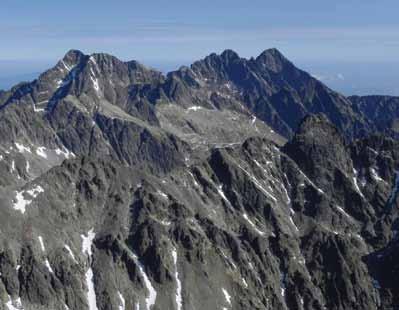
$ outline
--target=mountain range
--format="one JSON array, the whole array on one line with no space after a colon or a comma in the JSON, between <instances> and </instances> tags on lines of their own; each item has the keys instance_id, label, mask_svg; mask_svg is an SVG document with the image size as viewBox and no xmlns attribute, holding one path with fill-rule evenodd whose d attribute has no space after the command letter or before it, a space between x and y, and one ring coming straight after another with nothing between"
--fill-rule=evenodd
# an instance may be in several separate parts
<instances>
[{"instance_id":1,"label":"mountain range","mask_svg":"<svg viewBox=\"0 0 399 310\"><path fill-rule=\"evenodd\" d=\"M209 56L165 75L136 61L124 62L108 54L87 55L72 49L57 64L30 83L21 83L0 93L0 310L79 309L98 310L227 309L396 309L399 305L399 286L395 281L399 268L398 214L399 170L399 98L386 96L346 97L332 90L285 58L277 49L268 49L255 58L246 59L231 50Z\"/></svg>"}]
</instances>

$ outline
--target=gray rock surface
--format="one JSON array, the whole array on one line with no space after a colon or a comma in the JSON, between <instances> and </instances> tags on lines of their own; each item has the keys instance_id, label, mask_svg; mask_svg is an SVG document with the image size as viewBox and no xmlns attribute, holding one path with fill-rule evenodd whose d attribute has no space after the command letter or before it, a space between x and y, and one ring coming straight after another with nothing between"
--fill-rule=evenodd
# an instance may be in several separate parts
<instances>
[{"instance_id":1,"label":"gray rock surface","mask_svg":"<svg viewBox=\"0 0 399 310\"><path fill-rule=\"evenodd\" d=\"M0 95L0 310L68 309L110 310L205 309L391 309L398 305L398 285L395 281L399 255L398 233L399 143L387 135L368 135L378 126L367 113L355 108L356 103L332 91L285 59L276 49L264 51L257 59L242 59L233 51L215 54L165 76L134 61L125 63L107 54L85 55L78 51L70 51L58 64L31 83L20 84Z\"/></svg>"}]
</instances>

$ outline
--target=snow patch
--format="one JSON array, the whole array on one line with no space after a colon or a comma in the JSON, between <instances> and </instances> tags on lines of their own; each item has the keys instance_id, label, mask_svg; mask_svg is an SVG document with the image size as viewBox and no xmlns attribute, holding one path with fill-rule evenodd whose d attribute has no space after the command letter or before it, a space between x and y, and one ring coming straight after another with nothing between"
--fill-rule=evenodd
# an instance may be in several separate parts
<instances>
[{"instance_id":1,"label":"snow patch","mask_svg":"<svg viewBox=\"0 0 399 310\"><path fill-rule=\"evenodd\" d=\"M10 171L12 173L16 172L17 174L17 179L20 179L21 178L19 174L19 171L17 171L16 166L16 164L14 160L12 160Z\"/></svg>"},{"instance_id":2,"label":"snow patch","mask_svg":"<svg viewBox=\"0 0 399 310\"><path fill-rule=\"evenodd\" d=\"M286 280L286 275L284 272L281 276L280 281L280 292L282 297L285 298L286 288L285 282Z\"/></svg>"},{"instance_id":3,"label":"snow patch","mask_svg":"<svg viewBox=\"0 0 399 310\"><path fill-rule=\"evenodd\" d=\"M358 172L354 167L353 170L354 175L353 179L353 183L356 190L360 195L363 199L364 198L363 194L360 189L357 182Z\"/></svg>"},{"instance_id":4,"label":"snow patch","mask_svg":"<svg viewBox=\"0 0 399 310\"><path fill-rule=\"evenodd\" d=\"M189 111L197 111L203 109L203 107L199 106L192 106L186 109Z\"/></svg>"},{"instance_id":5,"label":"snow patch","mask_svg":"<svg viewBox=\"0 0 399 310\"><path fill-rule=\"evenodd\" d=\"M99 85L98 80L96 76L96 75L91 67L90 68L90 74L91 72L90 78L93 84L93 86L97 93L98 91L99 93ZM96 65L95 61L94 62Z\"/></svg>"},{"instance_id":6,"label":"snow patch","mask_svg":"<svg viewBox=\"0 0 399 310\"><path fill-rule=\"evenodd\" d=\"M325 194L323 190L318 187L306 176L304 172L303 172L298 168L300 173L310 185L314 187L319 193L324 194ZM298 185L301 187L304 187L305 185L306 184L302 183Z\"/></svg>"},{"instance_id":7,"label":"snow patch","mask_svg":"<svg viewBox=\"0 0 399 310\"><path fill-rule=\"evenodd\" d=\"M44 189L39 185L34 188L30 190L27 190L26 193L27 193L34 198L35 198L39 195L37 194L44 192Z\"/></svg>"},{"instance_id":8,"label":"snow patch","mask_svg":"<svg viewBox=\"0 0 399 310\"><path fill-rule=\"evenodd\" d=\"M229 264L230 264L233 269L237 269L237 267L233 261L228 257L227 256L222 250L220 250L223 256Z\"/></svg>"},{"instance_id":9,"label":"snow patch","mask_svg":"<svg viewBox=\"0 0 399 310\"><path fill-rule=\"evenodd\" d=\"M370 168L370 171L371 175L375 181L376 180L378 182L385 182L378 174L374 168Z\"/></svg>"},{"instance_id":10,"label":"snow patch","mask_svg":"<svg viewBox=\"0 0 399 310\"><path fill-rule=\"evenodd\" d=\"M68 66L62 59L61 62L66 70L69 72L72 70L72 67Z\"/></svg>"},{"instance_id":11,"label":"snow patch","mask_svg":"<svg viewBox=\"0 0 399 310\"><path fill-rule=\"evenodd\" d=\"M91 61L95 66L99 66L98 65L94 57L95 56L91 56L89 57L89 61Z\"/></svg>"},{"instance_id":12,"label":"snow patch","mask_svg":"<svg viewBox=\"0 0 399 310\"><path fill-rule=\"evenodd\" d=\"M88 231L87 236L83 235L81 235L82 241L82 253L85 254L87 254L91 259L92 253L92 249L91 249L95 235L93 227L92 229Z\"/></svg>"},{"instance_id":13,"label":"snow patch","mask_svg":"<svg viewBox=\"0 0 399 310\"><path fill-rule=\"evenodd\" d=\"M36 154L41 157L47 159L47 157L46 148L42 146L43 147L38 147L36 150Z\"/></svg>"},{"instance_id":14,"label":"snow patch","mask_svg":"<svg viewBox=\"0 0 399 310\"><path fill-rule=\"evenodd\" d=\"M281 187L286 197L287 203L289 205L291 204L291 200L287 190L283 183L279 183L281 184ZM291 208L290 210L292 210Z\"/></svg>"},{"instance_id":15,"label":"snow patch","mask_svg":"<svg viewBox=\"0 0 399 310\"><path fill-rule=\"evenodd\" d=\"M268 172L257 160L253 160L253 161L263 172L265 176L268 176ZM268 161L267 164L271 163L272 162Z\"/></svg>"},{"instance_id":16,"label":"snow patch","mask_svg":"<svg viewBox=\"0 0 399 310\"><path fill-rule=\"evenodd\" d=\"M39 112L43 112L46 110L43 108L37 108L35 104L33 104L33 108L34 112L38 113ZM47 100L46 103L48 102Z\"/></svg>"},{"instance_id":17,"label":"snow patch","mask_svg":"<svg viewBox=\"0 0 399 310\"><path fill-rule=\"evenodd\" d=\"M352 219L352 218L344 209L337 205L336 206L337 210L345 216L350 219Z\"/></svg>"},{"instance_id":18,"label":"snow patch","mask_svg":"<svg viewBox=\"0 0 399 310\"><path fill-rule=\"evenodd\" d=\"M97 78L93 78L91 75L90 77L93 84L94 89L98 92L99 90L99 85L98 80Z\"/></svg>"},{"instance_id":19,"label":"snow patch","mask_svg":"<svg viewBox=\"0 0 399 310\"><path fill-rule=\"evenodd\" d=\"M38 147L36 150L36 154L41 157L45 159L49 158L48 157L48 153L49 151L54 152L58 156L62 156L67 159L76 157L76 155L75 154L64 147L63 149L58 148L53 150L49 150L45 147L43 145L42 147Z\"/></svg>"},{"instance_id":20,"label":"snow patch","mask_svg":"<svg viewBox=\"0 0 399 310\"><path fill-rule=\"evenodd\" d=\"M173 248L172 253L173 260L175 269L175 273L176 289L176 298L177 310L181 310L182 308L182 287L181 282L179 278L177 262L177 252L176 248Z\"/></svg>"},{"instance_id":21,"label":"snow patch","mask_svg":"<svg viewBox=\"0 0 399 310\"><path fill-rule=\"evenodd\" d=\"M157 194L163 198L166 199L168 199L168 196L163 192L161 190L157 190Z\"/></svg>"},{"instance_id":22,"label":"snow patch","mask_svg":"<svg viewBox=\"0 0 399 310\"><path fill-rule=\"evenodd\" d=\"M218 185L217 187L217 191L218 193L225 202L230 206L231 206L231 203L230 202L225 195L225 194L223 190L223 185Z\"/></svg>"},{"instance_id":23,"label":"snow patch","mask_svg":"<svg viewBox=\"0 0 399 310\"><path fill-rule=\"evenodd\" d=\"M49 271L50 273L54 273L48 260L47 258L45 261L45 265Z\"/></svg>"},{"instance_id":24,"label":"snow patch","mask_svg":"<svg viewBox=\"0 0 399 310\"><path fill-rule=\"evenodd\" d=\"M72 250L71 249L68 245L64 245L64 247L68 252L70 256L75 263L77 263L77 261Z\"/></svg>"},{"instance_id":25,"label":"snow patch","mask_svg":"<svg viewBox=\"0 0 399 310\"><path fill-rule=\"evenodd\" d=\"M224 288L222 288L222 291L224 295L226 301L231 307L231 297L227 290Z\"/></svg>"},{"instance_id":26,"label":"snow patch","mask_svg":"<svg viewBox=\"0 0 399 310\"><path fill-rule=\"evenodd\" d=\"M119 310L125 310L125 304L126 306L125 300L122 294L118 291L118 296L120 300Z\"/></svg>"},{"instance_id":27,"label":"snow patch","mask_svg":"<svg viewBox=\"0 0 399 310\"><path fill-rule=\"evenodd\" d=\"M170 226L171 225L171 221L169 221L165 219L163 220L161 220L160 223L164 226Z\"/></svg>"},{"instance_id":28,"label":"snow patch","mask_svg":"<svg viewBox=\"0 0 399 310\"><path fill-rule=\"evenodd\" d=\"M30 170L30 164L28 160L26 161L26 165L25 169L27 174L29 174Z\"/></svg>"},{"instance_id":29,"label":"snow patch","mask_svg":"<svg viewBox=\"0 0 399 310\"><path fill-rule=\"evenodd\" d=\"M96 301L96 297L93 279L93 272L91 267L89 267L88 271L87 271L85 276L86 280L86 284L88 289L87 296L89 306L89 310L98 310Z\"/></svg>"},{"instance_id":30,"label":"snow patch","mask_svg":"<svg viewBox=\"0 0 399 310\"><path fill-rule=\"evenodd\" d=\"M26 207L30 205L32 202L39 194L44 192L43 188L39 185L38 186L30 190L18 192L17 190L16 195L15 201L13 205L14 210L17 210L24 214L26 210ZM27 194L33 198L31 199L25 199L24 194Z\"/></svg>"},{"instance_id":31,"label":"snow patch","mask_svg":"<svg viewBox=\"0 0 399 310\"><path fill-rule=\"evenodd\" d=\"M93 271L90 265L85 275L86 281L86 285L88 290L87 294L87 298L89 307L89 310L98 310L97 306L95 288L93 278ZM83 254L87 254L89 258L89 263L91 263L92 251L92 247L93 241L95 237L94 229L92 227L92 229L88 231L87 236L83 235L81 235L82 241L82 252Z\"/></svg>"},{"instance_id":32,"label":"snow patch","mask_svg":"<svg viewBox=\"0 0 399 310\"><path fill-rule=\"evenodd\" d=\"M38 236L38 238L42 252L45 252L45 248L43 240L44 239L40 236Z\"/></svg>"},{"instance_id":33,"label":"snow patch","mask_svg":"<svg viewBox=\"0 0 399 310\"><path fill-rule=\"evenodd\" d=\"M57 89L61 88L69 84L70 80L68 79L65 80L61 79L56 82L56 83L58 87Z\"/></svg>"},{"instance_id":34,"label":"snow patch","mask_svg":"<svg viewBox=\"0 0 399 310\"><path fill-rule=\"evenodd\" d=\"M17 299L13 301L11 298L12 297L8 295L8 302L6 303L7 309L8 310L23 310L23 309L20 297Z\"/></svg>"},{"instance_id":35,"label":"snow patch","mask_svg":"<svg viewBox=\"0 0 399 310\"><path fill-rule=\"evenodd\" d=\"M248 264L251 270L254 270L254 267L252 263L250 261Z\"/></svg>"},{"instance_id":36,"label":"snow patch","mask_svg":"<svg viewBox=\"0 0 399 310\"><path fill-rule=\"evenodd\" d=\"M37 105L46 104L48 103L48 100L44 100L44 101L37 102L35 106L35 103L34 105L34 109L36 105Z\"/></svg>"},{"instance_id":37,"label":"snow patch","mask_svg":"<svg viewBox=\"0 0 399 310\"><path fill-rule=\"evenodd\" d=\"M11 171L12 173L16 171L16 167L15 162L16 161L12 160L11 167Z\"/></svg>"},{"instance_id":38,"label":"snow patch","mask_svg":"<svg viewBox=\"0 0 399 310\"><path fill-rule=\"evenodd\" d=\"M243 213L243 217L251 226L257 233L263 236L264 234L265 236L265 232L262 231L257 228L255 224L251 221L246 213Z\"/></svg>"},{"instance_id":39,"label":"snow patch","mask_svg":"<svg viewBox=\"0 0 399 310\"><path fill-rule=\"evenodd\" d=\"M248 176L256 187L265 195L270 198L275 202L277 202L277 199L263 187L257 179L250 173L244 169L241 165L237 164L240 169Z\"/></svg>"},{"instance_id":40,"label":"snow patch","mask_svg":"<svg viewBox=\"0 0 399 310\"><path fill-rule=\"evenodd\" d=\"M23 153L28 152L26 153L31 153L31 149L28 147L21 144L17 142L15 142L15 145L19 153Z\"/></svg>"},{"instance_id":41,"label":"snow patch","mask_svg":"<svg viewBox=\"0 0 399 310\"><path fill-rule=\"evenodd\" d=\"M138 269L144 281L144 284L148 292L148 295L145 300L147 310L150 310L151 308L155 303L157 295L157 293L155 289L152 285L150 280L145 272L144 267L140 262L136 254L132 253L131 252L131 256L135 262L138 267Z\"/></svg>"},{"instance_id":42,"label":"snow patch","mask_svg":"<svg viewBox=\"0 0 399 310\"><path fill-rule=\"evenodd\" d=\"M199 188L200 187L193 174L189 171L188 170L188 174L192 177L193 181L195 187Z\"/></svg>"},{"instance_id":43,"label":"snow patch","mask_svg":"<svg viewBox=\"0 0 399 310\"><path fill-rule=\"evenodd\" d=\"M290 222L294 228L296 232L299 232L299 230L294 221L293 220L293 219L290 215L289 220Z\"/></svg>"},{"instance_id":44,"label":"snow patch","mask_svg":"<svg viewBox=\"0 0 399 310\"><path fill-rule=\"evenodd\" d=\"M72 152L65 148L63 149L65 150L62 150L58 148L59 149L55 149L55 153L59 156L61 155L65 157L67 159L76 157L76 155Z\"/></svg>"}]
</instances>

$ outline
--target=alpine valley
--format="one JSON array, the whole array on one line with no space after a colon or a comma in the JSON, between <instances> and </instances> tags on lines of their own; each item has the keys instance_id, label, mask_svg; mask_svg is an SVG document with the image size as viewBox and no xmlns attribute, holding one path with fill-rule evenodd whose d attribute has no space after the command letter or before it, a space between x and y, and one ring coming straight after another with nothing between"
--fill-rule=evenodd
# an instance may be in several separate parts
<instances>
[{"instance_id":1,"label":"alpine valley","mask_svg":"<svg viewBox=\"0 0 399 310\"><path fill-rule=\"evenodd\" d=\"M87 55L75 50L70 51L52 68L31 83L21 83L0 95L0 310L150 310L333 309L399 309L399 141L399 98L383 96L346 97L330 89L307 73L297 68L276 49L268 49L256 58L245 59L230 50L215 54L166 75L134 61L124 62L106 54Z\"/></svg>"}]
</instances>

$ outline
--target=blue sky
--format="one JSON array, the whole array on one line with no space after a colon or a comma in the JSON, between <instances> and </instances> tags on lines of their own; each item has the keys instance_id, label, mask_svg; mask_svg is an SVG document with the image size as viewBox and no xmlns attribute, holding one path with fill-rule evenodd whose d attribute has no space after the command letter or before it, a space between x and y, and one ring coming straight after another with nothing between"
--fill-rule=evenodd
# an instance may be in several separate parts
<instances>
[{"instance_id":1,"label":"blue sky","mask_svg":"<svg viewBox=\"0 0 399 310\"><path fill-rule=\"evenodd\" d=\"M174 0L170 1L80 0L59 1L39 0L32 1L20 0L0 0L0 37L2 44L0 52L0 77L8 72L2 64L28 63L38 70L46 64L50 64L61 57L71 48L79 49L87 53L98 52L107 52L126 60L135 59L154 66L170 69L177 64L187 64L212 52L220 52L227 48L235 49L243 57L255 56L268 47L277 47L290 59L303 66L331 64L357 64L399 63L399 24L397 16L399 9L399 1L379 0L293 1L282 0L278 1L258 0L244 1L224 0L188 1Z\"/></svg>"}]
</instances>

